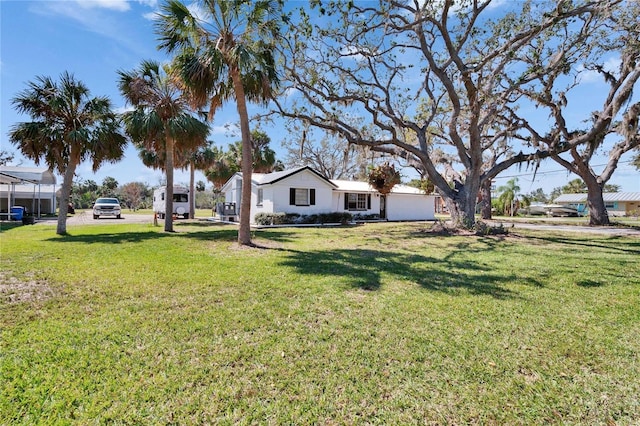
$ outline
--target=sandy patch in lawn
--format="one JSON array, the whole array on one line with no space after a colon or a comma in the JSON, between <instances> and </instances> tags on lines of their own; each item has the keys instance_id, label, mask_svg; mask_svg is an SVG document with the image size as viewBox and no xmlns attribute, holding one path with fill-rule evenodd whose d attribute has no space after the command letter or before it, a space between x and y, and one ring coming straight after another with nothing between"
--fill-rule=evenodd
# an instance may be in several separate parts
<instances>
[{"instance_id":1,"label":"sandy patch in lawn","mask_svg":"<svg viewBox=\"0 0 640 426\"><path fill-rule=\"evenodd\" d=\"M21 279L10 275L9 271L0 271L0 301L7 303L15 303L39 301L45 300L51 298L54 294L52 289L44 281L40 281L27 277Z\"/></svg>"}]
</instances>

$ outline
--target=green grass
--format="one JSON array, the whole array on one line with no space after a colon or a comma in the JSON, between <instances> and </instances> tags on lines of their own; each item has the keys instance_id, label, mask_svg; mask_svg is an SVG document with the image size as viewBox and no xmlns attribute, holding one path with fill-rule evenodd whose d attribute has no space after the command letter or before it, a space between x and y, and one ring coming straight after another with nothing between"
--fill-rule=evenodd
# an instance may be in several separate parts
<instances>
[{"instance_id":1,"label":"green grass","mask_svg":"<svg viewBox=\"0 0 640 426\"><path fill-rule=\"evenodd\" d=\"M260 230L253 235L260 248L237 248L235 228L199 222L177 223L173 235L148 225L99 225L73 228L71 236L55 236L55 226L23 226L1 229L0 291L0 424L478 424L636 424L640 419L640 239L552 234L518 230L505 237L441 237L425 232L429 224L379 224L354 227Z\"/></svg>"}]
</instances>

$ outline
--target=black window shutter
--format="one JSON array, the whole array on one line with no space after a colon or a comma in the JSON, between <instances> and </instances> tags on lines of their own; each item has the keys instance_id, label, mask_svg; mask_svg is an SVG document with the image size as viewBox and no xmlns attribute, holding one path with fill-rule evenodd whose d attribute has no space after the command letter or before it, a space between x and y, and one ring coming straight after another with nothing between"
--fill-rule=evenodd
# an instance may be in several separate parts
<instances>
[{"instance_id":1,"label":"black window shutter","mask_svg":"<svg viewBox=\"0 0 640 426\"><path fill-rule=\"evenodd\" d=\"M367 199L367 209L371 210L371 194L368 194Z\"/></svg>"},{"instance_id":2,"label":"black window shutter","mask_svg":"<svg viewBox=\"0 0 640 426\"><path fill-rule=\"evenodd\" d=\"M290 205L295 205L295 188L290 188Z\"/></svg>"},{"instance_id":3,"label":"black window shutter","mask_svg":"<svg viewBox=\"0 0 640 426\"><path fill-rule=\"evenodd\" d=\"M346 193L344 195L344 209L347 210L349 209L348 199L350 194Z\"/></svg>"},{"instance_id":4,"label":"black window shutter","mask_svg":"<svg viewBox=\"0 0 640 426\"><path fill-rule=\"evenodd\" d=\"M315 205L315 190L316 189L312 188L310 190L310 205Z\"/></svg>"}]
</instances>

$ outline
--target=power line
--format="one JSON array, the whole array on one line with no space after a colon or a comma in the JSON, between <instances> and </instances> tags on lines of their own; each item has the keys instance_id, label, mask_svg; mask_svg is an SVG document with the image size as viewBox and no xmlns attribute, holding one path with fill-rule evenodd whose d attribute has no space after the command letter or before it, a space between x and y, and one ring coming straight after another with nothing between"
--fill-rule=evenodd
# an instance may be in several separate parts
<instances>
[{"instance_id":1,"label":"power line","mask_svg":"<svg viewBox=\"0 0 640 426\"><path fill-rule=\"evenodd\" d=\"M564 168L562 169L554 170L537 172L525 173L513 175L503 176L497 176L493 178L493 180L500 179L529 176L535 176L553 174L565 172L568 173L574 173ZM622 161L617 164L629 164L633 162L630 160L628 161ZM598 167L605 166L608 164L602 164L592 165L592 167Z\"/></svg>"}]
</instances>

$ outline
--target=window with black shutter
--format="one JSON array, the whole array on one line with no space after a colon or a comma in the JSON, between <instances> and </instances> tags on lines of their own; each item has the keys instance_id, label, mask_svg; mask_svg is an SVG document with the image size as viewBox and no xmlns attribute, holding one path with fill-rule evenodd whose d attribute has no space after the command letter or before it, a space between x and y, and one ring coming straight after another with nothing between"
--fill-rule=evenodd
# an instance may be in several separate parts
<instances>
[{"instance_id":1,"label":"window with black shutter","mask_svg":"<svg viewBox=\"0 0 640 426\"><path fill-rule=\"evenodd\" d=\"M356 211L363 211L371 208L371 198L370 194L345 193L345 210Z\"/></svg>"},{"instance_id":2,"label":"window with black shutter","mask_svg":"<svg viewBox=\"0 0 640 426\"><path fill-rule=\"evenodd\" d=\"M290 188L290 205L300 206L304 206L315 205L315 189L303 188Z\"/></svg>"}]
</instances>

